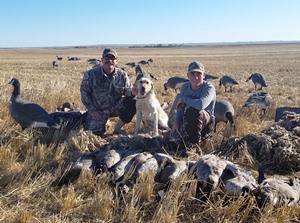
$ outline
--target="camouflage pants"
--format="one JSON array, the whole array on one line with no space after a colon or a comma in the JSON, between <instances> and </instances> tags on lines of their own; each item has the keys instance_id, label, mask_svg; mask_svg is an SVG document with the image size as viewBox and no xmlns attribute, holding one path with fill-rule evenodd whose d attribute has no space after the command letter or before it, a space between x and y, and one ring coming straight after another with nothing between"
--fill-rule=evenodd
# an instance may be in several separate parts
<instances>
[{"instance_id":1,"label":"camouflage pants","mask_svg":"<svg viewBox=\"0 0 300 223\"><path fill-rule=\"evenodd\" d=\"M111 108L99 111L100 110L88 110L85 122L85 129L91 131L95 134L101 136L105 133L106 129L105 127L108 119L111 117L120 117L121 120L125 123L129 123L132 119L136 112L135 102L136 102L133 98L129 97L124 97L126 98L123 98L116 104L112 107Z\"/></svg>"},{"instance_id":2,"label":"camouflage pants","mask_svg":"<svg viewBox=\"0 0 300 223\"><path fill-rule=\"evenodd\" d=\"M198 143L199 143L206 138L208 134L209 134L213 131L214 125L214 120L213 120L208 112L204 110L200 110L200 111L194 108L190 107L185 110L184 117L183 128L181 129L187 133L182 135L187 135L188 141L193 144Z\"/></svg>"}]
</instances>

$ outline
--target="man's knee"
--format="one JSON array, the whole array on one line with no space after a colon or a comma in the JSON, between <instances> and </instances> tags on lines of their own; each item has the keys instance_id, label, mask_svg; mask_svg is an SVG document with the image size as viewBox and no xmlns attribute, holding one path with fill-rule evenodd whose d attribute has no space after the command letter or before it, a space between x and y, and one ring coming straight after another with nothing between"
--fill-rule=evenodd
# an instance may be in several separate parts
<instances>
[{"instance_id":1,"label":"man's knee","mask_svg":"<svg viewBox=\"0 0 300 223\"><path fill-rule=\"evenodd\" d=\"M204 110L200 110L200 111L192 107L191 107L187 109L185 114L186 118L186 120L190 121L194 123L195 123L196 119L197 120L201 121L204 125L208 124L210 121L210 116L208 112Z\"/></svg>"},{"instance_id":2,"label":"man's knee","mask_svg":"<svg viewBox=\"0 0 300 223\"><path fill-rule=\"evenodd\" d=\"M105 127L107 120L107 118L103 116L104 115L97 111L88 111L86 117L85 124L86 130L90 130L91 131L96 135L102 136L105 132L106 131Z\"/></svg>"}]
</instances>

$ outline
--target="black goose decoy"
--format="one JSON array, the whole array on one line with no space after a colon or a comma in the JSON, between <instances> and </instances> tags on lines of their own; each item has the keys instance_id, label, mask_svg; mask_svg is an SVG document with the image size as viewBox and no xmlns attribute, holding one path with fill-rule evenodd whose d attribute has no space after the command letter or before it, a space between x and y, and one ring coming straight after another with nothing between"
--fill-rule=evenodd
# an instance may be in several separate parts
<instances>
[{"instance_id":1,"label":"black goose decoy","mask_svg":"<svg viewBox=\"0 0 300 223\"><path fill-rule=\"evenodd\" d=\"M262 90L262 87L268 87L268 85L264 75L259 73L255 73L251 74L247 79L246 82L249 82L247 81L252 80L252 82L253 82L255 86L255 90ZM259 89L258 87L259 85Z\"/></svg>"},{"instance_id":2,"label":"black goose decoy","mask_svg":"<svg viewBox=\"0 0 300 223\"><path fill-rule=\"evenodd\" d=\"M217 123L222 121L228 123L226 122L230 122L231 126L235 129L234 116L234 109L232 105L229 101L225 100L217 100L215 104L215 108L214 112L215 118L215 125L218 124ZM215 126L215 130L216 130L216 126Z\"/></svg>"},{"instance_id":3,"label":"black goose decoy","mask_svg":"<svg viewBox=\"0 0 300 223\"><path fill-rule=\"evenodd\" d=\"M39 105L35 103L23 100L20 95L20 82L18 79L14 78L8 84L12 84L14 88L11 97L9 107L9 112L12 118L21 125L22 129L33 127L37 127L50 128L58 129L60 127L58 123L56 123L54 119L50 116L46 110Z\"/></svg>"},{"instance_id":4,"label":"black goose decoy","mask_svg":"<svg viewBox=\"0 0 300 223\"><path fill-rule=\"evenodd\" d=\"M233 92L233 87L234 85L238 85L239 84L233 77L226 75L224 75L220 80L219 85L221 89L222 84L225 88L225 92L227 92L227 88L230 87L230 92Z\"/></svg>"}]
</instances>

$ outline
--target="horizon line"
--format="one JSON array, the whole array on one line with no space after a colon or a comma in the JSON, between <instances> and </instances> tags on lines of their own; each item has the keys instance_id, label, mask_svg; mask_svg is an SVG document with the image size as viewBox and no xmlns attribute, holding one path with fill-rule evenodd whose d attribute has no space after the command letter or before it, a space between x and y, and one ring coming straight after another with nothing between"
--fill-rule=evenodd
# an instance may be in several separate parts
<instances>
[{"instance_id":1,"label":"horizon line","mask_svg":"<svg viewBox=\"0 0 300 223\"><path fill-rule=\"evenodd\" d=\"M212 42L192 43L194 42L186 43L163 43L133 44L117 44L119 43L111 44L100 44L80 45L58 46L42 46L14 47L0 47L0 49L9 49L30 48L95 48L100 47L98 48L107 47L112 47L117 46L121 48L130 47L147 47L149 48L161 45L162 47L171 45L178 46L188 47L201 46L220 46L241 45L245 45L266 44L279 44L300 43L300 40L272 40L268 41L245 41L223 42Z\"/></svg>"}]
</instances>

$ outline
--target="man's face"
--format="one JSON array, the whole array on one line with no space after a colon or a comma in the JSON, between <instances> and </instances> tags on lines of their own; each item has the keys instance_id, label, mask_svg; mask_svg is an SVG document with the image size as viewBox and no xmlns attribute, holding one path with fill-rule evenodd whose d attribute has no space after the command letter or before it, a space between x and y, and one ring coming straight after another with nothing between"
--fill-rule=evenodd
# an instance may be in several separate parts
<instances>
[{"instance_id":1,"label":"man's face","mask_svg":"<svg viewBox=\"0 0 300 223\"><path fill-rule=\"evenodd\" d=\"M200 72L194 71L190 73L189 72L188 77L192 85L198 85L202 84L205 76L204 72Z\"/></svg>"},{"instance_id":2,"label":"man's face","mask_svg":"<svg viewBox=\"0 0 300 223\"><path fill-rule=\"evenodd\" d=\"M105 72L105 73L109 74L113 72L115 68L115 67L117 64L117 58L114 56L109 54L109 55L106 56L102 58L103 68Z\"/></svg>"}]
</instances>

